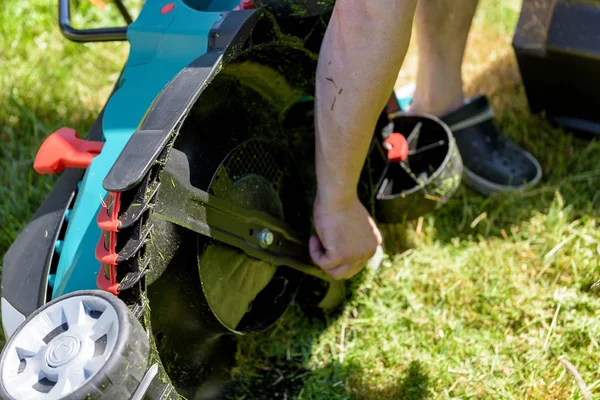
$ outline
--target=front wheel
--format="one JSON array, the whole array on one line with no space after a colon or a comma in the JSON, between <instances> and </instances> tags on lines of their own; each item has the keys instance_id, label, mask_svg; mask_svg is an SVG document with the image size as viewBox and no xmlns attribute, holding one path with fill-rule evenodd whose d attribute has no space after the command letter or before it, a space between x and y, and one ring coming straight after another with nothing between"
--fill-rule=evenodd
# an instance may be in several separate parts
<instances>
[{"instance_id":1,"label":"front wheel","mask_svg":"<svg viewBox=\"0 0 600 400\"><path fill-rule=\"evenodd\" d=\"M146 372L149 354L149 338L140 323L121 300L109 293L96 290L72 292L53 300L32 313L20 326L7 342L0 357L0 398L8 400L103 399L130 399Z\"/></svg>"}]
</instances>

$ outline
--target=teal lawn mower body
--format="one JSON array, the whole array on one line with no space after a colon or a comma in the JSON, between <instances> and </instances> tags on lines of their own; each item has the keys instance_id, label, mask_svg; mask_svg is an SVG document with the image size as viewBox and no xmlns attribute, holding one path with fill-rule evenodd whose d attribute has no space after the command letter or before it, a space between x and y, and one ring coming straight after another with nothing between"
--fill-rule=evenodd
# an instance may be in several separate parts
<instances>
[{"instance_id":1,"label":"teal lawn mower body","mask_svg":"<svg viewBox=\"0 0 600 400\"><path fill-rule=\"evenodd\" d=\"M233 9L237 5L235 0L207 2L206 10L201 12L192 9L180 0L169 3L174 5L167 13L164 1L148 0L138 17L127 29L127 39L131 45L129 57L115 92L108 102L102 119L104 142L103 151L91 161L80 184L78 196L70 214L69 226L64 239L52 292L52 299L75 290L96 289L97 262L93 253L82 249L96 248L101 231L95 221L102 205L97 199L105 199L108 192L101 186L104 178L131 137L135 132L156 97L175 75L195 59L205 54L208 48L209 33L215 23L222 18L222 12Z\"/></svg>"}]
</instances>

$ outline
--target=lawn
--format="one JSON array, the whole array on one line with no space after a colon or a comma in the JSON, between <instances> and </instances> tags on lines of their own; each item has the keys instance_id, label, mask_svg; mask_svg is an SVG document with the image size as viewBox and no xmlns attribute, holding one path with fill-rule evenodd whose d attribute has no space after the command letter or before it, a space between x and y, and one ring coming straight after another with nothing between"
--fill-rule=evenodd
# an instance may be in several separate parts
<instances>
[{"instance_id":1,"label":"lawn","mask_svg":"<svg viewBox=\"0 0 600 400\"><path fill-rule=\"evenodd\" d=\"M488 93L496 111L496 121L507 134L538 157L545 171L541 185L522 195L498 195L487 199L462 186L457 194L442 210L401 228L392 228L394 244L380 269L367 269L350 282L352 294L341 311L325 320L305 316L295 305L270 332L240 341L236 399L583 399L583 392L565 366L567 360L579 374L592 398L600 398L600 292L591 286L600 279L600 232L597 227L600 208L600 143L579 140L530 114L510 44L521 2L482 0L470 37L464 71L467 93ZM0 9L0 141L0 195L0 253L4 253L50 189L56 178L36 176L31 167L36 151L44 138L60 126L68 125L83 133L90 127L111 89L127 56L127 43L77 45L62 38L56 25L57 11L52 0L4 0ZM121 23L113 7L103 12L82 1L81 10L73 14L75 25ZM397 84L409 83L414 76L415 50L412 46Z\"/></svg>"}]
</instances>

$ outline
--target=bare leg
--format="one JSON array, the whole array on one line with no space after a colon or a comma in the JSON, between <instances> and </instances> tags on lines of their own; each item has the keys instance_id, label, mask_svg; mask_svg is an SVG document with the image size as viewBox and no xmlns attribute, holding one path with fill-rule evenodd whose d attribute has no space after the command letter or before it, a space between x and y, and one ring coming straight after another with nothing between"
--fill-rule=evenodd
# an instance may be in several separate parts
<instances>
[{"instance_id":1,"label":"bare leg","mask_svg":"<svg viewBox=\"0 0 600 400\"><path fill-rule=\"evenodd\" d=\"M416 31L419 56L419 65L417 77L416 92L410 109L416 112L424 112L436 115L442 115L462 105L464 98L462 76L462 64L466 43L474 14L479 0L420 0L417 7L416 17L417 33Z\"/></svg>"},{"instance_id":2,"label":"bare leg","mask_svg":"<svg viewBox=\"0 0 600 400\"><path fill-rule=\"evenodd\" d=\"M462 79L462 63L468 35L479 0L420 0L416 11L417 41L419 49L419 64L416 89L411 110L415 112L427 113L439 116L447 123L453 133L465 167L465 182L485 195L501 191L511 191L535 185L541 177L542 171L539 163L533 156L505 137L494 123L492 110L486 97L482 95L476 97L465 103Z\"/></svg>"}]
</instances>

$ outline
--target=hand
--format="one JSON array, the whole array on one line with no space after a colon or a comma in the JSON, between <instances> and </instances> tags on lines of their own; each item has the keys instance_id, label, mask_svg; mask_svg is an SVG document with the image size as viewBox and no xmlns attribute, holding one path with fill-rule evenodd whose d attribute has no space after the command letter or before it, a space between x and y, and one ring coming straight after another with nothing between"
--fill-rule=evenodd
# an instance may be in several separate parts
<instances>
[{"instance_id":1,"label":"hand","mask_svg":"<svg viewBox=\"0 0 600 400\"><path fill-rule=\"evenodd\" d=\"M349 279L360 271L376 252L377 248L382 242L382 236L368 212L356 196L348 202L339 203L316 201L313 209L315 228L317 235L310 238L309 249L312 260L318 266L329 273L335 279Z\"/></svg>"}]
</instances>

